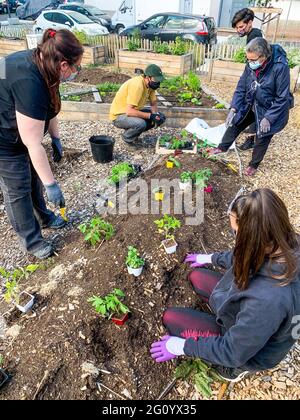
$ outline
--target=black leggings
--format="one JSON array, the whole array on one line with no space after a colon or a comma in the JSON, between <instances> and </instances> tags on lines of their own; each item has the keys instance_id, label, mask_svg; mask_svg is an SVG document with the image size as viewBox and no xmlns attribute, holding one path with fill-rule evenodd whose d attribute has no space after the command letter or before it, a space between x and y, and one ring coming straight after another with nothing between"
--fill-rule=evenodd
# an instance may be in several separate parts
<instances>
[{"instance_id":1,"label":"black leggings","mask_svg":"<svg viewBox=\"0 0 300 420\"><path fill-rule=\"evenodd\" d=\"M227 151L240 134L250 125L255 122L255 116L253 111L249 111L246 117L241 124L228 127L218 148L223 151ZM250 166L257 169L259 165L263 159L267 151L269 145L273 136L274 135L268 135L261 137L256 136L251 162L250 160L249 165Z\"/></svg>"},{"instance_id":2,"label":"black leggings","mask_svg":"<svg viewBox=\"0 0 300 420\"><path fill-rule=\"evenodd\" d=\"M200 337L218 336L221 335L221 328L217 325L215 316L207 313L189 308L168 308L163 315L163 323L167 330L169 335L176 336L184 338L188 338L192 337L196 339ZM200 268L190 273L189 280L192 284L193 288L200 297L202 301L207 303L213 290L222 276L222 275L206 269Z\"/></svg>"}]
</instances>

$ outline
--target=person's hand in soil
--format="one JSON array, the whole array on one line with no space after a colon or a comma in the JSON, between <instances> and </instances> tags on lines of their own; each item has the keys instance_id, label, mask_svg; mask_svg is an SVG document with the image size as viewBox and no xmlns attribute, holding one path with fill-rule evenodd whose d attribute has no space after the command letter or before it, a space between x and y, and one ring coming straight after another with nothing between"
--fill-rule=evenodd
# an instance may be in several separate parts
<instances>
[{"instance_id":1,"label":"person's hand in soil","mask_svg":"<svg viewBox=\"0 0 300 420\"><path fill-rule=\"evenodd\" d=\"M187 254L187 255L184 262L187 263L191 263L191 267L193 268L206 266L204 265L208 264L211 264L212 262L212 255L214 254Z\"/></svg>"},{"instance_id":2,"label":"person's hand in soil","mask_svg":"<svg viewBox=\"0 0 300 420\"><path fill-rule=\"evenodd\" d=\"M63 148L60 139L56 137L52 137L52 147L53 151L52 158L53 156L53 161L57 163L58 161L59 163L62 158L63 154Z\"/></svg>"},{"instance_id":3,"label":"person's hand in soil","mask_svg":"<svg viewBox=\"0 0 300 420\"><path fill-rule=\"evenodd\" d=\"M160 341L152 343L150 351L151 356L157 363L162 362L168 361L174 359L179 356L184 354L183 348L186 340L181 338L169 336L167 335L162 337Z\"/></svg>"}]
</instances>

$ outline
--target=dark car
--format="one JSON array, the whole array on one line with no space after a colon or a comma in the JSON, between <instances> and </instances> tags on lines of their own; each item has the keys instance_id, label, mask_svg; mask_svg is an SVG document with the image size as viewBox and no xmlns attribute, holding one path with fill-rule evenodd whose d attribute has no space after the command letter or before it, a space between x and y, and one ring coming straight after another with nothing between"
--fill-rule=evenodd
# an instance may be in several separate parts
<instances>
[{"instance_id":1,"label":"dark car","mask_svg":"<svg viewBox=\"0 0 300 420\"><path fill-rule=\"evenodd\" d=\"M136 30L140 31L142 37L153 41L156 37L163 41L174 41L178 36L183 39L205 44L214 45L217 41L217 31L214 18L210 17L189 14L167 13L160 13L152 16L138 25L128 27L120 33L120 36L129 36L134 34Z\"/></svg>"},{"instance_id":2,"label":"dark car","mask_svg":"<svg viewBox=\"0 0 300 420\"><path fill-rule=\"evenodd\" d=\"M112 31L112 22L110 16L106 14L101 10L98 8L94 6L82 4L71 3L67 3L59 6L59 9L73 11L75 11L84 15L95 22L100 24L108 29L108 31Z\"/></svg>"},{"instance_id":3,"label":"dark car","mask_svg":"<svg viewBox=\"0 0 300 420\"><path fill-rule=\"evenodd\" d=\"M9 8L10 12L15 12L18 5L18 4L17 0L0 0L0 13L4 13L7 14L8 12L8 6L9 4Z\"/></svg>"}]
</instances>

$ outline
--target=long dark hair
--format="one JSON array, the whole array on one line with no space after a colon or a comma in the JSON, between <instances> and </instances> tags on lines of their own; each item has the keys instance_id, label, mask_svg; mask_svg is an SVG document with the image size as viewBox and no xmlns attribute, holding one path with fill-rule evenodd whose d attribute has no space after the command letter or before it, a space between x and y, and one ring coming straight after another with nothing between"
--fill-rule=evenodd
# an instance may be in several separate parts
<instances>
[{"instance_id":1,"label":"long dark hair","mask_svg":"<svg viewBox=\"0 0 300 420\"><path fill-rule=\"evenodd\" d=\"M267 257L271 268L272 261L285 264L285 272L280 276L276 276L270 272L270 276L275 279L279 279L284 280L279 284L286 285L294 280L297 270L297 257L294 252L299 249L299 240L297 235L290 222L287 209L284 203L274 192L269 189L259 189L238 198L233 205L231 212L237 216L237 220L238 228L234 253L233 269L235 277L235 281L239 289L244 290L248 288L251 277L257 273Z\"/></svg>"},{"instance_id":2,"label":"long dark hair","mask_svg":"<svg viewBox=\"0 0 300 420\"><path fill-rule=\"evenodd\" d=\"M82 45L71 31L63 29L57 31L52 29L47 29L44 33L42 41L38 46L34 52L34 60L40 71L48 87L52 105L57 114L60 110L61 104L59 92L60 74L60 62L65 61L71 65L77 62L79 58L83 55L83 49Z\"/></svg>"}]
</instances>

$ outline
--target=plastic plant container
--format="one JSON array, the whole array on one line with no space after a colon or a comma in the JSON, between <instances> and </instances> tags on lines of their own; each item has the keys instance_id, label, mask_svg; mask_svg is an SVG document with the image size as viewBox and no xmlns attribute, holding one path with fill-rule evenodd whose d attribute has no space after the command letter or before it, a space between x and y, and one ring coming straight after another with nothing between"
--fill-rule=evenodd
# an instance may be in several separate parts
<instances>
[{"instance_id":1,"label":"plastic plant container","mask_svg":"<svg viewBox=\"0 0 300 420\"><path fill-rule=\"evenodd\" d=\"M113 152L115 140L111 137L102 135L103 136L92 136L89 140L94 161L98 163L107 163L113 160Z\"/></svg>"},{"instance_id":2,"label":"plastic plant container","mask_svg":"<svg viewBox=\"0 0 300 420\"><path fill-rule=\"evenodd\" d=\"M25 291L24 291L20 293L19 298L19 303L14 302L14 304L21 312L25 313L29 311L33 305L35 297L27 292Z\"/></svg>"},{"instance_id":3,"label":"plastic plant container","mask_svg":"<svg viewBox=\"0 0 300 420\"><path fill-rule=\"evenodd\" d=\"M212 193L213 191L213 186L212 185L208 185L208 186L204 188L204 192L208 193Z\"/></svg>"},{"instance_id":4,"label":"plastic plant container","mask_svg":"<svg viewBox=\"0 0 300 420\"><path fill-rule=\"evenodd\" d=\"M120 326L124 325L126 321L127 321L129 317L129 313L128 312L122 316L117 316L117 315L112 317L111 320L114 323L119 326Z\"/></svg>"},{"instance_id":5,"label":"plastic plant container","mask_svg":"<svg viewBox=\"0 0 300 420\"><path fill-rule=\"evenodd\" d=\"M176 252L178 244L177 244L175 240L171 238L172 239L167 239L163 241L162 240L162 244L167 254L172 254Z\"/></svg>"},{"instance_id":6,"label":"plastic plant container","mask_svg":"<svg viewBox=\"0 0 300 420\"><path fill-rule=\"evenodd\" d=\"M192 186L191 182L187 181L189 182L181 182L180 180L179 185L180 190L185 191L190 188L192 187Z\"/></svg>"},{"instance_id":7,"label":"plastic plant container","mask_svg":"<svg viewBox=\"0 0 300 420\"><path fill-rule=\"evenodd\" d=\"M133 268L127 265L127 267L128 273L134 275L135 277L139 277L142 273L143 269L144 266L142 266L138 268Z\"/></svg>"}]
</instances>

